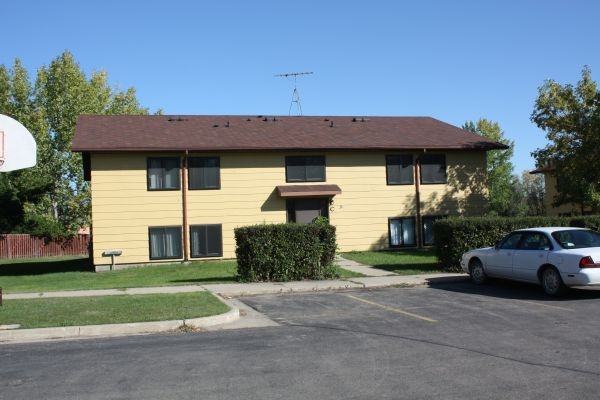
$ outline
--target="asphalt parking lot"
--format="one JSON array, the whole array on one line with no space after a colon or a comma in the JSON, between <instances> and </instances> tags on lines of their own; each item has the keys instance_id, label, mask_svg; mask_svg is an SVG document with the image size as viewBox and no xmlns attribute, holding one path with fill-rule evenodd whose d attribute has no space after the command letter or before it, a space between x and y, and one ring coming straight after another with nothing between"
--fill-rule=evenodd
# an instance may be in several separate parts
<instances>
[{"instance_id":1,"label":"asphalt parking lot","mask_svg":"<svg viewBox=\"0 0 600 400\"><path fill-rule=\"evenodd\" d=\"M472 397L501 398L534 398L539 395L548 398L597 398L600 384L600 290L574 290L561 299L549 298L536 286L500 281L478 287L467 281L460 282L434 284L430 287L420 287L288 296L266 296L244 299L246 303L283 325L365 335L375 341L379 338L395 339L392 345L419 350L420 354L412 355L414 368L421 369L423 377L432 374L431 379L438 379L435 385L448 389L464 383L470 387L479 382L483 392L474 391ZM390 368L408 368L409 363L395 366Z\"/></svg>"},{"instance_id":2,"label":"asphalt parking lot","mask_svg":"<svg viewBox=\"0 0 600 400\"><path fill-rule=\"evenodd\" d=\"M51 400L80 399L226 399L374 399L597 399L600 391L600 290L573 291L567 297L557 300L547 298L538 287L504 282L478 287L465 280L425 286L296 294L263 295L239 299L278 323L260 327L194 332L179 332L153 335L9 345L0 346L0 399L12 400L42 398Z\"/></svg>"}]
</instances>

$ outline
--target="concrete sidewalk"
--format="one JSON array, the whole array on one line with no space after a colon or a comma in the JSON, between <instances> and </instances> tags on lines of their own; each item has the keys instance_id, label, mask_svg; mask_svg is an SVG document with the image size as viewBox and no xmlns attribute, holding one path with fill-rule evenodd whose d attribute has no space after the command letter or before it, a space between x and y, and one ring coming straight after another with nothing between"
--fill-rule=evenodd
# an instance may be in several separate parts
<instances>
[{"instance_id":1,"label":"concrete sidewalk","mask_svg":"<svg viewBox=\"0 0 600 400\"><path fill-rule=\"evenodd\" d=\"M274 322L250 308L236 298L255 295L303 293L355 289L423 285L433 282L468 278L465 274L444 273L402 276L344 259L338 258L335 263L342 268L367 275L362 277L333 280L284 282L215 284L137 288L30 293L4 294L4 300L68 297L155 294L163 293L168 294L189 292L210 291L230 307L230 311L220 315L195 319L121 324L30 329L20 329L16 326L0 326L0 344L78 338L106 337L164 332L190 329L201 330L234 329L247 327L274 326Z\"/></svg>"}]
</instances>

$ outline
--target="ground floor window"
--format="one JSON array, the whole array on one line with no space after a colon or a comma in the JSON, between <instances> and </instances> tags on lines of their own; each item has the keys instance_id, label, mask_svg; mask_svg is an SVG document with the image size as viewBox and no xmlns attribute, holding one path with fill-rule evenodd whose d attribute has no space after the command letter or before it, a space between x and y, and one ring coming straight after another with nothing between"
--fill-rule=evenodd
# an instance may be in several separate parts
<instances>
[{"instance_id":1,"label":"ground floor window","mask_svg":"<svg viewBox=\"0 0 600 400\"><path fill-rule=\"evenodd\" d=\"M422 218L423 246L430 246L434 245L434 239L433 226L435 221L439 219L444 218L443 216L423 216Z\"/></svg>"},{"instance_id":2,"label":"ground floor window","mask_svg":"<svg viewBox=\"0 0 600 400\"><path fill-rule=\"evenodd\" d=\"M208 225L194 225L190 226L191 256L192 258L205 257L218 257L222 256L222 224L210 224Z\"/></svg>"},{"instance_id":3,"label":"ground floor window","mask_svg":"<svg viewBox=\"0 0 600 400\"><path fill-rule=\"evenodd\" d=\"M287 222L304 223L308 223L312 222L314 218L321 216L327 218L329 217L328 211L329 203L329 198L296 198L294 199L288 199L286 203L287 207Z\"/></svg>"},{"instance_id":4,"label":"ground floor window","mask_svg":"<svg viewBox=\"0 0 600 400\"><path fill-rule=\"evenodd\" d=\"M154 260L163 259L177 259L182 258L182 228L179 226L169 226L165 227L149 227L149 241L150 259Z\"/></svg>"},{"instance_id":5,"label":"ground floor window","mask_svg":"<svg viewBox=\"0 0 600 400\"><path fill-rule=\"evenodd\" d=\"M416 236L415 227L416 223L414 217L406 217L402 218L389 218L389 246L393 247L416 246Z\"/></svg>"}]
</instances>

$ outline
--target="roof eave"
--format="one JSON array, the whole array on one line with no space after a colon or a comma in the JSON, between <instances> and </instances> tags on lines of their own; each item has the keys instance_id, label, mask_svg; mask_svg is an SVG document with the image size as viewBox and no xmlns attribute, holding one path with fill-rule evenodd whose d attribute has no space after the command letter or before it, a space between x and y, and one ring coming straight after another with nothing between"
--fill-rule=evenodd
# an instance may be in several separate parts
<instances>
[{"instance_id":1,"label":"roof eave","mask_svg":"<svg viewBox=\"0 0 600 400\"><path fill-rule=\"evenodd\" d=\"M71 147L73 152L116 152L120 153L127 152L183 152L187 151L200 152L236 152L259 151L269 152L280 151L315 151L338 152L379 151L434 151L449 150L453 151L462 150L477 150L481 151L498 150L504 150L510 147L503 145L485 144L487 145L440 146L411 146L407 147L397 146L379 146L357 147L336 147L332 146L324 147L265 147L261 146L253 147L248 146L240 147L230 147L226 148L218 147L168 147L133 147L129 148L125 147L100 147L90 148L75 146Z\"/></svg>"}]
</instances>

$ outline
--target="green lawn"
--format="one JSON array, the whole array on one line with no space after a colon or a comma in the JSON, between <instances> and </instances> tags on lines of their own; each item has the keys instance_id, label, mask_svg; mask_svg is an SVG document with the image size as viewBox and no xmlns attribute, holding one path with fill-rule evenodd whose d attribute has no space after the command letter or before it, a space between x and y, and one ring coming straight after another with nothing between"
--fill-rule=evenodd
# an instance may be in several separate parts
<instances>
[{"instance_id":1,"label":"green lawn","mask_svg":"<svg viewBox=\"0 0 600 400\"><path fill-rule=\"evenodd\" d=\"M224 261L196 262L189 264L154 265L99 273L94 272L87 258L64 257L60 258L16 260L0 260L0 285L5 293L46 292L50 291L140 287L220 283L237 282L237 274L236 261ZM338 268L338 272L341 277L350 277L358 275Z\"/></svg>"},{"instance_id":2,"label":"green lawn","mask_svg":"<svg viewBox=\"0 0 600 400\"><path fill-rule=\"evenodd\" d=\"M215 315L227 312L230 308L208 292L192 293L145 295L130 295L90 297L51 298L24 300L4 300L0 310L0 324L20 324L22 328L33 328L90 325L185 319Z\"/></svg>"},{"instance_id":3,"label":"green lawn","mask_svg":"<svg viewBox=\"0 0 600 400\"><path fill-rule=\"evenodd\" d=\"M236 261L198 262L186 265L180 264L157 265L96 273L91 267L87 258L52 258L50 259L33 259L8 262L4 259L0 264L0 285L5 293L58 291L63 290L76 290L179 285L232 282L236 281Z\"/></svg>"},{"instance_id":4,"label":"green lawn","mask_svg":"<svg viewBox=\"0 0 600 400\"><path fill-rule=\"evenodd\" d=\"M52 291L143 287L237 282L236 261L195 262L190 264L155 265L96 273L86 257L55 257L43 259L0 260L0 285L4 293L48 292ZM214 315L226 312L229 308L210 293L183 293L181 294L135 295L15 300L4 300L0 310L0 324L20 324L22 328L30 328L136 322L183 319ZM353 272L336 268L341 277L362 276Z\"/></svg>"},{"instance_id":5,"label":"green lawn","mask_svg":"<svg viewBox=\"0 0 600 400\"><path fill-rule=\"evenodd\" d=\"M416 250L378 251L350 252L341 254L346 259L352 260L381 269L402 275L412 275L439 272L443 272L433 251L429 249L420 249Z\"/></svg>"}]
</instances>

